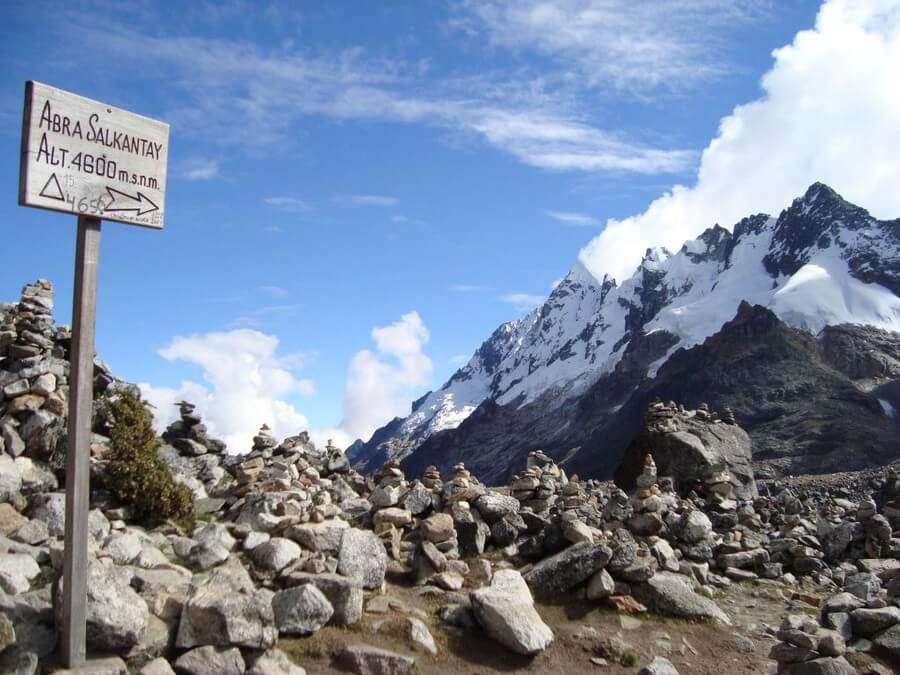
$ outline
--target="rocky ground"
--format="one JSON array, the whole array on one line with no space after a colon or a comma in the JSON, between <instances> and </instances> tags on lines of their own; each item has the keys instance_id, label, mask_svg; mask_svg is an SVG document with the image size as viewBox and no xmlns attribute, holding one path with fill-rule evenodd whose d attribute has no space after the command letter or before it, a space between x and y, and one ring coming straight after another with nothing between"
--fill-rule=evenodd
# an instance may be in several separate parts
<instances>
[{"instance_id":1,"label":"rocky ground","mask_svg":"<svg viewBox=\"0 0 900 675\"><path fill-rule=\"evenodd\" d=\"M656 402L648 411L644 438L659 440L661 474L647 447L624 492L612 483L578 480L537 450L508 485L487 487L461 465L443 477L433 466L414 478L390 463L369 477L354 472L340 448L316 448L303 433L280 441L263 426L248 453L230 454L207 430L189 402L184 402L158 453L193 496L195 516L178 522L140 522L130 504L117 502L107 487L108 419L97 416L92 454L88 595L88 649L97 660L84 673L196 674L488 672L733 673L890 673L900 662L900 473L889 467L860 474L757 484L746 468L752 455L732 414ZM59 456L67 393L66 334L50 321L51 288L41 283L25 288L21 304L3 309L0 326L0 673L52 673L58 666L55 620L63 555L64 496ZM128 388L97 365L96 396L114 399Z\"/></svg>"}]
</instances>

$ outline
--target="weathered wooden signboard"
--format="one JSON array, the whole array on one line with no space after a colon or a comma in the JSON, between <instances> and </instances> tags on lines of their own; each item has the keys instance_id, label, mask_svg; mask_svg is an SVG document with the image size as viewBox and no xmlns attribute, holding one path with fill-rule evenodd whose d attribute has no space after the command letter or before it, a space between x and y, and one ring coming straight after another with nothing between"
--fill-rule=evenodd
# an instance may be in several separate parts
<instances>
[{"instance_id":1,"label":"weathered wooden signboard","mask_svg":"<svg viewBox=\"0 0 900 675\"><path fill-rule=\"evenodd\" d=\"M102 219L159 229L163 228L169 132L169 125L42 84L28 81L25 92L18 204L77 215L78 230L76 243L67 440L65 546L60 633L63 665L76 669L86 662L87 575L91 421L92 417L95 317L100 235Z\"/></svg>"},{"instance_id":2,"label":"weathered wooden signboard","mask_svg":"<svg viewBox=\"0 0 900 675\"><path fill-rule=\"evenodd\" d=\"M169 125L36 82L27 82L23 123L19 197L19 204L155 228L163 228L169 133Z\"/></svg>"}]
</instances>

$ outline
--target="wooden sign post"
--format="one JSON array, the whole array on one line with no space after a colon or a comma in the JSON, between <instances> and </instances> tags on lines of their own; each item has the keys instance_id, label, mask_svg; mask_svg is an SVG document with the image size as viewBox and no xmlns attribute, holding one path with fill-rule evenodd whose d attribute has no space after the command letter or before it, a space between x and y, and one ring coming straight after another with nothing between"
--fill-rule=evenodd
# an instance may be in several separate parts
<instances>
[{"instance_id":1,"label":"wooden sign post","mask_svg":"<svg viewBox=\"0 0 900 675\"><path fill-rule=\"evenodd\" d=\"M27 82L25 92L19 191L19 205L77 214L77 236L73 300L66 471L66 501L64 578L61 636L62 657L66 668L82 666L86 657L86 632L90 447L93 393L95 317L101 219L159 229L163 228L169 125L35 82Z\"/></svg>"}]
</instances>

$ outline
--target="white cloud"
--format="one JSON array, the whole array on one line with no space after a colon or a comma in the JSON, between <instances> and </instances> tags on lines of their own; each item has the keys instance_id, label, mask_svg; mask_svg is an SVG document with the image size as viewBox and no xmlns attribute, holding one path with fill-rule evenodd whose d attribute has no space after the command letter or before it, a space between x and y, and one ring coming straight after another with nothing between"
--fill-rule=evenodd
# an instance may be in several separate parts
<instances>
[{"instance_id":1,"label":"white cloud","mask_svg":"<svg viewBox=\"0 0 900 675\"><path fill-rule=\"evenodd\" d=\"M260 293L273 298L282 298L287 297L289 293L285 288L275 285L260 285L256 290Z\"/></svg>"},{"instance_id":2,"label":"white cloud","mask_svg":"<svg viewBox=\"0 0 900 675\"><path fill-rule=\"evenodd\" d=\"M291 212L306 212L312 210L311 204L299 198L288 196L271 196L263 199L263 202L272 207L281 210Z\"/></svg>"},{"instance_id":3,"label":"white cloud","mask_svg":"<svg viewBox=\"0 0 900 675\"><path fill-rule=\"evenodd\" d=\"M522 76L516 71L445 80L422 71L421 62L382 58L358 48L312 54L296 48L268 49L243 41L154 34L152 21L142 26L117 24L106 15L99 30L98 17L86 11L68 16L66 31L79 34L78 42L67 47L81 59L95 58L98 65L116 64L122 77L133 78L136 70L149 80L160 80L182 95L167 117L186 134L244 148L247 153L259 155L290 147L299 123L311 115L339 121L357 120L420 124L473 137L532 166L554 171L677 173L693 168L696 157L692 151L652 147L612 130L598 128L587 121L589 109L578 103L582 78L561 77L548 84L543 77ZM304 202L295 198L275 197L271 205L295 211L307 210ZM85 40L96 46L86 58L81 47Z\"/></svg>"},{"instance_id":4,"label":"white cloud","mask_svg":"<svg viewBox=\"0 0 900 675\"><path fill-rule=\"evenodd\" d=\"M546 299L546 296L535 295L524 293L512 293L498 296L499 301L513 305L518 311L529 311L543 304Z\"/></svg>"},{"instance_id":5,"label":"white cloud","mask_svg":"<svg viewBox=\"0 0 900 675\"><path fill-rule=\"evenodd\" d=\"M583 226L593 227L599 225L599 221L595 218L587 214L573 212L557 211L549 210L544 213L553 219L566 225Z\"/></svg>"},{"instance_id":6,"label":"white cloud","mask_svg":"<svg viewBox=\"0 0 900 675\"><path fill-rule=\"evenodd\" d=\"M264 231L268 233L274 234L278 234L283 232L283 228L277 225L269 225L264 227Z\"/></svg>"},{"instance_id":7,"label":"white cloud","mask_svg":"<svg viewBox=\"0 0 900 675\"><path fill-rule=\"evenodd\" d=\"M467 363L470 359L470 357L464 354L457 354L450 357L447 361L452 365L457 366L461 366Z\"/></svg>"},{"instance_id":8,"label":"white cloud","mask_svg":"<svg viewBox=\"0 0 900 675\"><path fill-rule=\"evenodd\" d=\"M304 367L314 355L303 353L278 355L278 338L245 327L223 332L214 332L174 338L158 353L168 361L181 361L201 367L204 384L186 380L178 388L160 387L145 383L139 385L145 398L156 408L156 426L160 432L177 417L176 402L183 399L193 402L213 435L225 440L231 452L248 452L253 438L262 423L268 424L278 439L307 430L319 446L331 439L340 447L345 447L358 438L368 439L376 428L394 417L408 413L409 403L431 379L433 368L431 360L423 350L431 335L416 311L411 311L392 324L373 328L371 336L376 348L360 350L350 360L343 396L343 418L337 427L311 429L308 420L287 398L296 395L312 395L317 392L312 381L297 377L296 372Z\"/></svg>"},{"instance_id":9,"label":"white cloud","mask_svg":"<svg viewBox=\"0 0 900 675\"><path fill-rule=\"evenodd\" d=\"M335 195L332 199L335 203L342 206L357 207L391 207L396 205L400 202L396 197L373 194L354 194L352 195Z\"/></svg>"},{"instance_id":10,"label":"white cloud","mask_svg":"<svg viewBox=\"0 0 900 675\"><path fill-rule=\"evenodd\" d=\"M245 452L250 450L252 437L263 423L267 423L280 438L308 428L308 419L285 399L293 395L310 395L316 392L313 383L307 379L298 378L293 372L304 357L300 355L277 355L278 338L254 330L239 329L225 332L214 332L174 338L158 352L167 361L182 361L201 367L205 384L185 380L178 389L141 384L144 395L158 410L157 424L160 429L176 417L173 402L184 398L196 404L212 434L225 440L231 452Z\"/></svg>"},{"instance_id":11,"label":"white cloud","mask_svg":"<svg viewBox=\"0 0 900 675\"><path fill-rule=\"evenodd\" d=\"M819 11L814 30L798 32L791 45L774 51L774 66L762 79L763 98L738 107L721 121L718 134L704 151L694 187L677 186L650 204L645 212L623 220L609 220L604 231L581 251L581 259L598 278L607 272L621 281L633 272L646 248L659 245L674 249L716 222L728 228L744 216L763 211L776 215L816 180L827 183L846 198L887 219L900 215L900 163L896 160L900 141L900 87L896 84L900 65L900 4L895 0L829 0Z\"/></svg>"},{"instance_id":12,"label":"white cloud","mask_svg":"<svg viewBox=\"0 0 900 675\"><path fill-rule=\"evenodd\" d=\"M761 18L770 3L766 0L655 0L651 2L635 2L631 0L465 0L459 5L455 25L478 37L485 34L493 44L521 51L532 51L555 58L566 71L573 67L578 71L572 74L590 86L603 86L645 94L657 89L674 90L728 71L724 34L736 25Z\"/></svg>"},{"instance_id":13,"label":"white cloud","mask_svg":"<svg viewBox=\"0 0 900 675\"><path fill-rule=\"evenodd\" d=\"M211 180L219 177L220 169L220 164L218 160L193 159L186 162L182 172L182 177L187 180L193 181L202 180Z\"/></svg>"},{"instance_id":14,"label":"white cloud","mask_svg":"<svg viewBox=\"0 0 900 675\"><path fill-rule=\"evenodd\" d=\"M343 397L343 418L339 428L350 441L360 438L368 439L378 426L394 417L407 414L410 400L430 381L433 369L431 359L422 351L431 336L417 312L413 311L401 316L400 320L387 326L374 328L371 335L376 347L375 352L367 349L356 353L350 361Z\"/></svg>"}]
</instances>

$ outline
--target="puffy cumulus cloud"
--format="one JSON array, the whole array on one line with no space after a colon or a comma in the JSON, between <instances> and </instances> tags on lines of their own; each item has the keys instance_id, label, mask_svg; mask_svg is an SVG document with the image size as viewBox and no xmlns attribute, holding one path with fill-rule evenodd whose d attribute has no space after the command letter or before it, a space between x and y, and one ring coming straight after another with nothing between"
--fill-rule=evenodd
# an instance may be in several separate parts
<instances>
[{"instance_id":1,"label":"puffy cumulus cloud","mask_svg":"<svg viewBox=\"0 0 900 675\"><path fill-rule=\"evenodd\" d=\"M826 182L846 198L887 219L900 215L900 164L896 159L900 141L900 87L897 80L900 67L900 0L829 0L820 8L814 29L798 33L791 44L773 52L774 65L762 79L763 97L740 107L721 120L718 134L703 152L695 186L677 186L650 204L645 212L622 220L609 220L604 231L582 250L580 258L598 278L607 273L621 280L631 275L647 247L661 245L674 249L715 222L729 228L745 215L761 212L776 214L815 181Z\"/></svg>"},{"instance_id":2,"label":"puffy cumulus cloud","mask_svg":"<svg viewBox=\"0 0 900 675\"><path fill-rule=\"evenodd\" d=\"M413 311L401 316L399 321L386 326L373 328L371 335L376 347L375 351L367 349L357 352L350 361L343 396L343 418L338 430L326 430L346 444L358 438L368 439L377 427L396 416L407 414L409 402L418 389L428 384L433 372L432 360L422 351L431 336L418 313Z\"/></svg>"},{"instance_id":3,"label":"puffy cumulus cloud","mask_svg":"<svg viewBox=\"0 0 900 675\"><path fill-rule=\"evenodd\" d=\"M298 354L283 356L277 354L278 338L254 330L239 329L225 332L216 332L175 337L158 353L168 361L182 361L201 367L205 384L185 380L178 388L157 387L147 384L140 385L145 398L155 406L157 428L161 430L176 417L175 402L183 398L196 404L212 434L225 440L232 452L249 450L253 435L263 423L267 423L278 437L294 434L308 427L308 420L286 399L294 395L311 395L315 390L311 380L297 378L294 371L303 365L304 357Z\"/></svg>"},{"instance_id":4,"label":"puffy cumulus cloud","mask_svg":"<svg viewBox=\"0 0 900 675\"><path fill-rule=\"evenodd\" d=\"M358 351L350 360L343 395L342 420L338 426L310 428L308 419L289 402L290 396L315 394L313 382L294 375L309 358L304 354L279 355L277 337L246 328L174 338L158 353L167 360L190 363L202 368L204 384L186 380L178 387L160 387L145 383L139 385L145 399L155 407L156 426L160 432L178 416L175 403L183 399L195 403L211 433L225 440L232 452L249 450L254 435L262 423L267 423L279 439L307 429L316 445L323 446L329 439L343 449L359 438L368 439L376 428L395 416L408 413L408 404L432 378L432 361L423 351L431 335L418 313L412 310L390 325L372 328L371 336L375 348Z\"/></svg>"}]
</instances>

